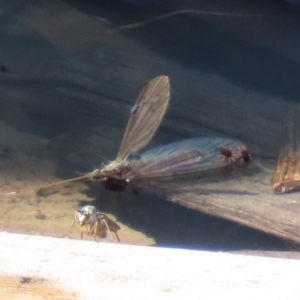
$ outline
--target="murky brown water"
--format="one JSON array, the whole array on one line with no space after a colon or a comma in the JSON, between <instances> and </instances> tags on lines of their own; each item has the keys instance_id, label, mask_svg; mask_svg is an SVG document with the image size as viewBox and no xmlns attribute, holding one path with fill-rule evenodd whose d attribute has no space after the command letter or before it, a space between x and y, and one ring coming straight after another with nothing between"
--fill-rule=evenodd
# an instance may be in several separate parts
<instances>
[{"instance_id":1,"label":"murky brown water","mask_svg":"<svg viewBox=\"0 0 300 300\"><path fill-rule=\"evenodd\" d=\"M54 162L47 161L33 156L27 156L12 149L0 157L1 165L6 171L5 176L1 176L1 206L2 216L0 222L0 230L11 232L15 232L59 237L69 233L71 222L73 221L75 212L78 208L86 204L94 204L94 199L97 198L97 191L94 196L89 197L85 194L91 189L83 182L77 182L61 184L48 188L42 189L38 188L51 183L57 182L62 179L55 176L55 171L57 167ZM101 211L105 213L111 218L119 223L122 228L120 232L120 238L122 242L127 243L150 245L154 243L154 240L120 222L114 215L120 213L119 201L116 196L104 202ZM76 238L80 238L80 226L75 226L71 237ZM100 186L94 190L98 190L98 198L101 189ZM85 236L84 239L93 239ZM43 143L37 138L38 143Z\"/></svg>"},{"instance_id":2,"label":"murky brown water","mask_svg":"<svg viewBox=\"0 0 300 300\"><path fill-rule=\"evenodd\" d=\"M95 205L121 226L120 237L122 242L147 245L155 244L195 247L255 248L259 246L285 248L284 242L231 223L212 218L145 194L133 196L130 190L120 195L107 192L100 187L83 181L59 185L37 194L38 187L76 176L76 172L88 172L99 166L102 161L115 158L130 108L141 87L152 77L165 73L171 77L172 100L163 124L151 145L161 145L188 137L215 134L227 134L246 143L254 157L261 157L268 162L267 166L275 170L277 153L281 146L289 103L298 100L299 94L299 22L292 17L272 18L227 18L179 16L132 31L120 31L99 19L103 17L124 22L141 19L130 12L118 19L109 5L100 8L94 3L87 7L86 1L54 1L49 4L31 0L8 2L2 7L0 37L4 42L0 50L1 79L0 84L0 187L1 207L0 230L54 236L67 235L77 207L87 203ZM254 11L279 14L281 9L268 10L257 2ZM272 175L266 173L259 176L262 185L267 186ZM80 230L76 227L73 236L78 238ZM151 13L144 10L145 17L151 17ZM17 190L16 196L7 194Z\"/></svg>"}]
</instances>

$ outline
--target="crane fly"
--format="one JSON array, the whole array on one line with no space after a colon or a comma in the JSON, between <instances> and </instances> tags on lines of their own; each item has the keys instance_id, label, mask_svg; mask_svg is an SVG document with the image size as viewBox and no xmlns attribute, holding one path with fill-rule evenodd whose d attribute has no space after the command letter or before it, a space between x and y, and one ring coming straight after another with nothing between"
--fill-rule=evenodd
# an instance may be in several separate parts
<instances>
[{"instance_id":1,"label":"crane fly","mask_svg":"<svg viewBox=\"0 0 300 300\"><path fill-rule=\"evenodd\" d=\"M113 191L122 191L131 183L138 185L139 182L154 181L158 183L165 179L170 179L179 178L183 176L199 173L203 174L207 171L224 169L228 166L234 166L250 162L250 155L245 146L240 141L228 138L220 137L201 137L188 139L170 144L147 151L140 155L139 159L132 159L131 155L136 153L148 144L156 132L162 121L170 100L170 84L168 76L158 76L150 81L141 91L135 103L131 109L129 118L121 144L119 151L115 160L110 163L82 176L72 179L44 186L43 188L62 183L86 178L96 181L102 181L106 189Z\"/></svg>"},{"instance_id":2,"label":"crane fly","mask_svg":"<svg viewBox=\"0 0 300 300\"><path fill-rule=\"evenodd\" d=\"M249 162L250 156L245 146L240 141L223 137L202 137L187 139L149 150L134 158L133 156L148 144L156 132L162 121L170 100L170 84L168 76L160 76L151 80L142 90L130 111L130 115L119 151L115 160L91 172L75 178L39 187L38 192L55 185L86 178L94 181L103 182L105 188L112 191L122 191L130 184L138 188L159 188L164 187L165 180L174 180L196 175L207 176L208 172L223 170ZM87 205L76 212L68 236L71 237L74 225L78 223L81 229L81 240L84 234L93 237L97 243L99 238L105 238L113 232L120 243L120 239L117 232L121 229L119 225L104 214L96 210L94 206ZM18 192L8 192L7 195L14 195Z\"/></svg>"},{"instance_id":3,"label":"crane fly","mask_svg":"<svg viewBox=\"0 0 300 300\"><path fill-rule=\"evenodd\" d=\"M129 183L147 180L159 180L165 178L172 178L187 174L190 174L217 169L243 162L249 162L250 156L246 148L241 142L227 138L217 137L206 137L189 139L173 143L165 146L150 150L141 155L139 159L127 159L133 154L137 152L148 144L157 130L162 120L168 105L170 98L170 85L168 76L159 76L150 81L146 87L142 90L132 109L118 154L115 160L103 167L85 175L95 181L103 181L105 188L112 191L123 191Z\"/></svg>"},{"instance_id":4,"label":"crane fly","mask_svg":"<svg viewBox=\"0 0 300 300\"><path fill-rule=\"evenodd\" d=\"M117 191L122 191L130 183L134 183L138 184L147 181L157 182L158 183L164 180L174 179L199 173L221 170L229 166L235 166L249 162L250 156L245 147L240 141L221 137L199 137L180 141L147 151L141 155L139 159L133 160L126 160L118 164L114 165L114 169L107 171L105 166L102 170L97 169L90 174L92 180L103 180L105 187L110 190ZM226 151L223 150L226 146Z\"/></svg>"},{"instance_id":5,"label":"crane fly","mask_svg":"<svg viewBox=\"0 0 300 300\"><path fill-rule=\"evenodd\" d=\"M98 243L97 237L102 238L106 238L108 233L114 232L118 241L121 242L117 232L121 229L119 225L104 214L98 211L95 207L90 205L87 205L76 211L74 219L72 222L69 234L67 235L70 239L72 233L75 222L78 223L81 229L81 239L83 239L83 233L89 236L93 236L94 240Z\"/></svg>"}]
</instances>

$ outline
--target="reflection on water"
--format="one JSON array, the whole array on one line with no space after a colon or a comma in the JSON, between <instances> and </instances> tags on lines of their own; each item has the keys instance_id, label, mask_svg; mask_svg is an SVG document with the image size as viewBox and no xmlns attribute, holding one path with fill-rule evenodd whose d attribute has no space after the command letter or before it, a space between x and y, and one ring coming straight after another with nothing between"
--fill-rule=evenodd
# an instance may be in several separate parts
<instances>
[{"instance_id":1,"label":"reflection on water","mask_svg":"<svg viewBox=\"0 0 300 300\"><path fill-rule=\"evenodd\" d=\"M150 244L215 249L290 249L291 245L243 226L203 214L166 201L164 197L142 192L135 196L130 189L121 194L110 193L98 185L85 182L71 182L55 186L36 194L37 187L78 176L76 172L88 172L116 156L130 108L139 88L155 75L166 74L171 78L172 98L169 110L159 131L150 146L162 145L185 138L206 135L228 135L240 139L248 146L253 158L253 167L243 181L243 175L230 186L235 193L221 193L228 184L226 180L195 188L193 197L208 206L212 200L228 203L227 210L237 211L239 206L253 196L260 205L260 199L278 199L272 194L270 181L276 166L276 158L285 131L286 113L291 102L297 102L299 70L298 37L300 23L284 11L279 17L254 19L217 18L201 16L179 16L130 31L119 31L113 26L116 16L111 6L105 5L100 9L95 1L57 1L51 5L28 1L19 6L8 3L3 6L0 35L4 46L0 48L1 82L0 88L1 102L0 122L1 198L2 216L0 226L4 231L57 236L67 234L78 206L92 204L121 226L120 239L124 243ZM136 8L127 12L130 17L141 9L151 18L150 8ZM298 199L296 194L286 195L288 208ZM265 7L255 4L255 13L266 12ZM280 7L272 7L267 11L281 14ZM103 23L98 17L106 17L110 23ZM243 13L253 13L249 7L245 7ZM21 192L15 195L4 194L12 191ZM257 168L258 157L263 168ZM234 13L227 5L226 12ZM167 11L170 7L165 5L162 11ZM161 11L156 7L153 14ZM126 22L126 14L121 18Z\"/></svg>"}]
</instances>

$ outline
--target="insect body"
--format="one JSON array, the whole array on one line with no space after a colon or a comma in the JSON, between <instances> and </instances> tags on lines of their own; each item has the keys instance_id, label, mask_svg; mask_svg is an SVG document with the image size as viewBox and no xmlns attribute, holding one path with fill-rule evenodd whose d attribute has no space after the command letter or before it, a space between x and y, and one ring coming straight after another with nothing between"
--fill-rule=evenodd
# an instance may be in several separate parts
<instances>
[{"instance_id":1,"label":"insect body","mask_svg":"<svg viewBox=\"0 0 300 300\"><path fill-rule=\"evenodd\" d=\"M221 137L198 137L184 140L150 150L142 154L138 160L127 160L115 166L114 172L106 173L106 169L96 170L90 174L100 178L100 176L109 176L108 182L119 182L124 188L130 183L152 180L158 182L164 179L173 179L183 176L205 172L224 168L228 166L240 165L248 162L248 156L245 156L246 148L240 141ZM232 154L229 158L224 154L225 146ZM240 151L241 147L245 150Z\"/></svg>"},{"instance_id":2,"label":"insect body","mask_svg":"<svg viewBox=\"0 0 300 300\"><path fill-rule=\"evenodd\" d=\"M129 183L143 180L169 178L186 174L193 174L198 172L227 167L225 166L249 161L249 155L246 148L241 142L227 138L217 137L206 137L189 139L174 143L148 151L141 155L139 159L129 159L130 155L135 153L147 145L155 133L161 122L167 108L170 98L170 85L168 76L159 76L150 81L140 94L131 111L129 119L117 158L109 164L85 175L91 179L104 182L104 186L109 190L116 191L121 191L125 189Z\"/></svg>"},{"instance_id":3,"label":"insect body","mask_svg":"<svg viewBox=\"0 0 300 300\"><path fill-rule=\"evenodd\" d=\"M96 181L102 181L106 189L113 191L123 191L130 183L145 182L150 179L159 183L161 179L171 178L171 179L190 174L203 173L207 171L216 170L249 162L250 156L246 147L240 142L236 140L222 137L202 137L189 139L177 142L147 151L140 155L139 159L131 159L131 155L137 152L147 145L157 130L163 118L169 103L170 97L170 84L168 76L158 76L150 81L141 91L135 103L131 109L130 115L119 151L115 160L108 164L80 177L64 181L68 182L86 178ZM89 224L96 224L94 220ZM49 187L56 184L45 186Z\"/></svg>"},{"instance_id":4,"label":"insect body","mask_svg":"<svg viewBox=\"0 0 300 300\"><path fill-rule=\"evenodd\" d=\"M120 242L119 236L118 236L117 232L121 229L119 225L104 214L98 211L97 211L95 207L90 205L86 205L79 210L75 214L75 220L73 220L70 231L69 236L70 238L72 232L75 221L80 225L81 229L81 239L83 239L83 234L89 235L94 237L95 241L98 242L97 237L102 238L107 238L107 233L114 232L118 241Z\"/></svg>"}]
</instances>

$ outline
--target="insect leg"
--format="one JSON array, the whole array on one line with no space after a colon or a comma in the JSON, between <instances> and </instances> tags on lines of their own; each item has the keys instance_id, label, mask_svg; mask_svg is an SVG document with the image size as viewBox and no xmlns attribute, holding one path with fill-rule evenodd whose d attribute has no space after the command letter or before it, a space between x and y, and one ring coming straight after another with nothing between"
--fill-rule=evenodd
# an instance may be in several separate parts
<instances>
[{"instance_id":1,"label":"insect leg","mask_svg":"<svg viewBox=\"0 0 300 300\"><path fill-rule=\"evenodd\" d=\"M111 232L107 223L105 219L102 219L102 220L106 227L107 231L109 234L111 241L112 239Z\"/></svg>"},{"instance_id":2,"label":"insect leg","mask_svg":"<svg viewBox=\"0 0 300 300\"><path fill-rule=\"evenodd\" d=\"M119 237L117 233L118 232L114 232L119 243L120 242L121 242Z\"/></svg>"},{"instance_id":3,"label":"insect leg","mask_svg":"<svg viewBox=\"0 0 300 300\"><path fill-rule=\"evenodd\" d=\"M96 221L93 232L93 237L96 242L99 243L99 242L96 238L97 228L98 230L99 223L100 222Z\"/></svg>"},{"instance_id":4,"label":"insect leg","mask_svg":"<svg viewBox=\"0 0 300 300\"><path fill-rule=\"evenodd\" d=\"M68 236L68 238L71 238L71 236L74 224L75 221L73 220L71 224L70 230L68 234L62 236L59 238L63 238Z\"/></svg>"}]
</instances>

